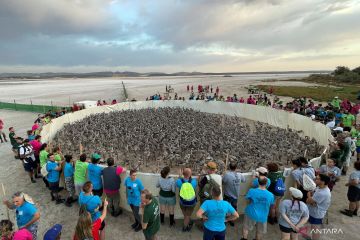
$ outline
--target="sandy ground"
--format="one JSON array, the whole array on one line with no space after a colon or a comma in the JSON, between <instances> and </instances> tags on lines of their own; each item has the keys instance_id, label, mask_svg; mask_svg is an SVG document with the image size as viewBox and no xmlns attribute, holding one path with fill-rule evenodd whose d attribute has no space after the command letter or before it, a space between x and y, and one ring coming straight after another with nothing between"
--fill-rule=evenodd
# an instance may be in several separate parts
<instances>
[{"instance_id":1,"label":"sandy ground","mask_svg":"<svg viewBox=\"0 0 360 240\"><path fill-rule=\"evenodd\" d=\"M7 198L16 191L23 191L31 195L39 205L41 214L41 218L39 228L39 239L42 239L44 232L55 223L59 223L63 225L62 239L70 239L73 234L77 219L78 205L68 209L65 205L55 205L55 203L50 201L50 195L41 180L34 184L30 183L28 177L25 173L19 160L15 160L10 150L10 143L6 144L0 144L0 163L2 167L0 169L0 182L4 184L6 188ZM342 177L341 180L334 189L332 199L332 204L329 211L329 225L324 225L324 228L335 229L341 229L344 234L327 234L322 236L322 239L359 239L358 235L360 226L360 218L356 217L350 218L339 213L339 210L345 208L348 204L346 196L347 189L344 185L346 181L347 177ZM130 229L131 219L130 215L126 213L116 218L108 216L106 220L107 225L106 228L107 239L113 240L122 239L127 239L132 240L143 239L142 233L135 233ZM0 110L0 117L5 121L5 127L14 126L18 135L24 136L26 129L30 127L37 114L29 113ZM176 239L174 240L187 239L202 239L202 234L195 226L191 233L181 233L181 222L177 221L176 228L171 229L167 226L162 226L159 235L159 240ZM229 227L227 231L227 239L233 240L240 239L240 234L242 227L242 216L241 219L234 228ZM264 239L280 239L280 232L277 226L270 226L269 224L267 233ZM4 206L0 208L1 219L6 218L6 212ZM10 211L10 218L14 220L15 211ZM248 239L252 239L252 234ZM3 198L1 193L1 200Z\"/></svg>"},{"instance_id":2,"label":"sandy ground","mask_svg":"<svg viewBox=\"0 0 360 240\"><path fill-rule=\"evenodd\" d=\"M277 79L282 80L292 78L299 78L307 76L309 74L250 74L246 75L236 75L232 77L212 76L180 77L122 78L106 78L84 79L53 79L31 80L0 80L0 101L11 102L26 103L30 104L30 99L34 104L38 104L66 106L76 101L105 99L109 103L112 99L123 100L123 90L121 82L123 81L126 87L128 93L129 99L145 100L148 96L158 93L163 94L165 91L165 85L171 85L174 90L180 96L188 98L190 94L186 92L186 85L194 85L194 92L196 92L198 84L213 86L214 92L217 85L220 89L220 95L227 96L231 96L235 93L239 96L247 96L247 91L245 87L251 84L256 85L260 84L265 80ZM296 82L286 82L286 85L299 86L312 85L307 83L294 81ZM276 82L267 82L264 84L285 84L281 81Z\"/></svg>"}]
</instances>

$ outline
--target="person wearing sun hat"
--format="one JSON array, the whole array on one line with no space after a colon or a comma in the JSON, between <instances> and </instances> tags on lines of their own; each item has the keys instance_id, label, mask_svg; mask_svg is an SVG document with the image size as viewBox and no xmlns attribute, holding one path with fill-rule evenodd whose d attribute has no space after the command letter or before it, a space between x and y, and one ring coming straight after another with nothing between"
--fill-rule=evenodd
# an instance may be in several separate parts
<instances>
[{"instance_id":1,"label":"person wearing sun hat","mask_svg":"<svg viewBox=\"0 0 360 240\"><path fill-rule=\"evenodd\" d=\"M291 194L291 199L286 199L281 202L279 206L279 221L278 219L280 231L282 232L282 239L298 239L298 233L303 225L308 221L309 215L309 211L307 205L301 201L303 197L303 193L300 190L290 186L289 190Z\"/></svg>"},{"instance_id":2,"label":"person wearing sun hat","mask_svg":"<svg viewBox=\"0 0 360 240\"><path fill-rule=\"evenodd\" d=\"M217 166L216 162L212 161L209 161L205 166L206 174L201 177L199 183L199 188L200 204L201 204L206 200L210 200L211 198L211 190L209 194L208 191L211 187L212 183L214 183L214 185L218 185L221 191L220 200L222 200L222 179L221 175L217 174L216 175L217 170ZM210 160L210 157L206 159Z\"/></svg>"},{"instance_id":3,"label":"person wearing sun hat","mask_svg":"<svg viewBox=\"0 0 360 240\"><path fill-rule=\"evenodd\" d=\"M61 238L62 225L58 224L56 224L46 232L44 236L44 240L60 240Z\"/></svg>"}]
</instances>

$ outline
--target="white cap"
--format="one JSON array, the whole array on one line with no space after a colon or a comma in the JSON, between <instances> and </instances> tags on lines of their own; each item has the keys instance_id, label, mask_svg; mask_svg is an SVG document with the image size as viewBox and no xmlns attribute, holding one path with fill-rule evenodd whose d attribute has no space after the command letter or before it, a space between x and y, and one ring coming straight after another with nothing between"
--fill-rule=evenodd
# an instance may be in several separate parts
<instances>
[{"instance_id":1,"label":"white cap","mask_svg":"<svg viewBox=\"0 0 360 240\"><path fill-rule=\"evenodd\" d=\"M289 190L290 191L292 196L297 199L301 199L303 198L303 194L299 189L292 187L290 187Z\"/></svg>"},{"instance_id":2,"label":"white cap","mask_svg":"<svg viewBox=\"0 0 360 240\"><path fill-rule=\"evenodd\" d=\"M313 120L317 117L315 115L311 115L310 119L311 118Z\"/></svg>"},{"instance_id":3,"label":"white cap","mask_svg":"<svg viewBox=\"0 0 360 240\"><path fill-rule=\"evenodd\" d=\"M337 127L332 130L337 131L343 132L343 128L341 127Z\"/></svg>"},{"instance_id":4,"label":"white cap","mask_svg":"<svg viewBox=\"0 0 360 240\"><path fill-rule=\"evenodd\" d=\"M264 167L260 167L256 169L256 172L258 172L262 174L268 173L268 170Z\"/></svg>"}]
</instances>

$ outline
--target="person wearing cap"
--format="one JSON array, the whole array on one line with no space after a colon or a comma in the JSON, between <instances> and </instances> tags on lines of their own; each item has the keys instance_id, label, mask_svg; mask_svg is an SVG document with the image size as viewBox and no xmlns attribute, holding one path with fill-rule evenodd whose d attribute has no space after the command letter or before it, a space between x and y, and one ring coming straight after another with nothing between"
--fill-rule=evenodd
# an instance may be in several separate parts
<instances>
[{"instance_id":1,"label":"person wearing cap","mask_svg":"<svg viewBox=\"0 0 360 240\"><path fill-rule=\"evenodd\" d=\"M217 174L216 173L217 169L217 165L215 162L211 161L206 164L206 171L207 171L206 175L202 177L199 181L199 188L200 204L202 204L205 200L209 200L213 198L212 197L211 193L207 193L206 190L206 186L209 184L211 184L211 180L213 180L220 189L221 191L221 195L220 197L222 201L222 179L221 175Z\"/></svg>"},{"instance_id":2,"label":"person wearing cap","mask_svg":"<svg viewBox=\"0 0 360 240\"><path fill-rule=\"evenodd\" d=\"M318 231L319 227L323 224L323 219L325 216L327 211L330 206L331 202L331 193L328 187L328 183L330 182L330 178L326 175L320 173L315 180L317 187L313 192L311 191L308 192L308 196L306 202L308 206L309 212L309 222L311 225L312 235L312 239L319 239L319 235Z\"/></svg>"},{"instance_id":3,"label":"person wearing cap","mask_svg":"<svg viewBox=\"0 0 360 240\"><path fill-rule=\"evenodd\" d=\"M99 165L100 158L101 160L101 155L97 153L93 153L91 157L91 163L88 164L87 173L88 171L88 180L92 182L93 186L93 194L98 196L101 197L103 193L103 184L102 180L103 170L105 168Z\"/></svg>"},{"instance_id":4,"label":"person wearing cap","mask_svg":"<svg viewBox=\"0 0 360 240\"><path fill-rule=\"evenodd\" d=\"M308 221L309 217L309 211L307 205L300 200L303 198L303 193L299 190L290 186L289 190L291 194L291 200L286 199L281 202L279 206L279 221L278 219L280 231L282 232L282 240L290 240L288 239L297 240L298 238L298 233L301 227Z\"/></svg>"},{"instance_id":5,"label":"person wearing cap","mask_svg":"<svg viewBox=\"0 0 360 240\"><path fill-rule=\"evenodd\" d=\"M267 178L258 178L259 188L250 188L248 192L245 197L249 202L245 209L244 224L242 234L242 240L246 240L248 236L249 231L256 227L256 239L258 240L262 239L263 234L267 233L267 223L268 215L271 205L273 205L275 199L273 194L266 189L267 182Z\"/></svg>"},{"instance_id":6,"label":"person wearing cap","mask_svg":"<svg viewBox=\"0 0 360 240\"><path fill-rule=\"evenodd\" d=\"M336 95L333 100L331 102L332 107L336 109L337 110L341 109L340 108L340 105L341 101L340 100Z\"/></svg>"},{"instance_id":7,"label":"person wearing cap","mask_svg":"<svg viewBox=\"0 0 360 240\"><path fill-rule=\"evenodd\" d=\"M44 236L44 240L60 240L61 238L62 225L58 224L56 224L46 232Z\"/></svg>"},{"instance_id":8,"label":"person wearing cap","mask_svg":"<svg viewBox=\"0 0 360 240\"><path fill-rule=\"evenodd\" d=\"M267 189L270 186L271 182L271 181L268 177L267 179L268 172L268 170L264 167L260 167L255 170L255 175L253 175L252 187L254 188L258 188L259 186L258 180L261 178L266 178L267 180L266 187Z\"/></svg>"}]
</instances>

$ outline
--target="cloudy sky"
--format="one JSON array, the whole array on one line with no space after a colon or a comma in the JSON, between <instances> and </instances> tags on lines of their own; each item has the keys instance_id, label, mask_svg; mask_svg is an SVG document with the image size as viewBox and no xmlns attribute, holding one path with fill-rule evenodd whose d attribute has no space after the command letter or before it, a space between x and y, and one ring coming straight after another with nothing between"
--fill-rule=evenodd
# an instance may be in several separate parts
<instances>
[{"instance_id":1,"label":"cloudy sky","mask_svg":"<svg viewBox=\"0 0 360 240\"><path fill-rule=\"evenodd\" d=\"M309 70L331 70L338 65L345 65L352 68L360 65L360 0L354 0L150 0L7 0L0 0L0 72L30 72L63 71L84 72L105 70L118 71L137 71L141 72L156 71L170 72L189 71L223 72L228 71Z\"/></svg>"}]
</instances>

